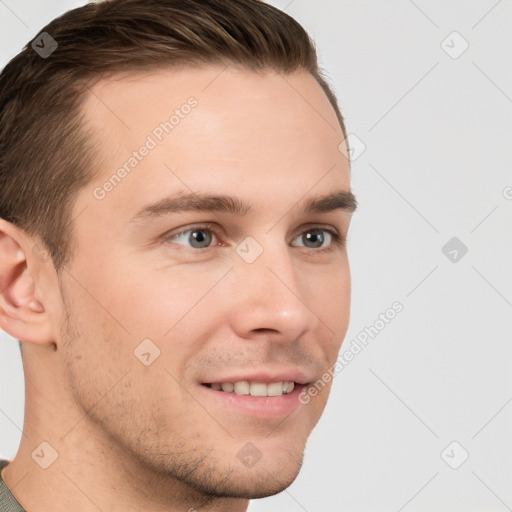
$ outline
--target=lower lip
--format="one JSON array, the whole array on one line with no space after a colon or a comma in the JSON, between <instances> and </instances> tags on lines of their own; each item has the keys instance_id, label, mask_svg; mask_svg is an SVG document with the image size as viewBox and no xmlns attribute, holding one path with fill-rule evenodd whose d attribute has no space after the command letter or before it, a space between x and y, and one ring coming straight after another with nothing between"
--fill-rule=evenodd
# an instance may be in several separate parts
<instances>
[{"instance_id":1,"label":"lower lip","mask_svg":"<svg viewBox=\"0 0 512 512\"><path fill-rule=\"evenodd\" d=\"M300 406L299 395L302 390L305 386L296 384L292 392L280 396L268 397L269 396L260 397L249 395L238 395L232 391L231 393L215 390L205 385L201 385L202 390L213 400L216 400L233 410L234 409L248 415L260 418L281 418L288 415Z\"/></svg>"}]
</instances>

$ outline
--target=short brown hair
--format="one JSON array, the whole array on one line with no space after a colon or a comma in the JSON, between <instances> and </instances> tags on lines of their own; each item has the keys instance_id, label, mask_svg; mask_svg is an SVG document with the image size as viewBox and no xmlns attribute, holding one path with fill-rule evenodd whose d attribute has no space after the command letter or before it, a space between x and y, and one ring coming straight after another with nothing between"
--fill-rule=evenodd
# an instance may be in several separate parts
<instances>
[{"instance_id":1,"label":"short brown hair","mask_svg":"<svg viewBox=\"0 0 512 512\"><path fill-rule=\"evenodd\" d=\"M98 80L125 71L149 70L171 66L211 64L233 64L253 71L269 69L284 73L304 69L318 81L334 109L345 137L344 122L334 94L319 67L314 43L299 23L280 10L259 0L106 0L69 11L52 21L7 64L0 75L0 217L22 228L30 235L37 235L50 255L57 272L73 258L70 212L78 191L92 180L95 155L90 136L83 127L81 106L86 92ZM44 31L57 42L57 48L44 59L32 45L39 43Z\"/></svg>"}]
</instances>

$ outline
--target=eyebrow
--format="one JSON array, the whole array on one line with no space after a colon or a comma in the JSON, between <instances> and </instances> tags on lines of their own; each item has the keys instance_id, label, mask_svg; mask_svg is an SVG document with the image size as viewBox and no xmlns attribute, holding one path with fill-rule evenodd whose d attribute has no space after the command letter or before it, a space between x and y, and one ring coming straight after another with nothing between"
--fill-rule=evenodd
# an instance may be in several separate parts
<instances>
[{"instance_id":1,"label":"eyebrow","mask_svg":"<svg viewBox=\"0 0 512 512\"><path fill-rule=\"evenodd\" d=\"M131 218L129 222L135 222L149 218L153 219L164 215L186 211L212 211L229 213L240 216L247 216L252 210L251 205L245 203L239 198L235 196L204 194L196 193L187 193L172 197L167 197L157 202L145 206ZM301 213L324 213L340 209L349 212L354 212L357 207L357 200L351 191L338 191L330 194L309 199L302 207Z\"/></svg>"}]
</instances>

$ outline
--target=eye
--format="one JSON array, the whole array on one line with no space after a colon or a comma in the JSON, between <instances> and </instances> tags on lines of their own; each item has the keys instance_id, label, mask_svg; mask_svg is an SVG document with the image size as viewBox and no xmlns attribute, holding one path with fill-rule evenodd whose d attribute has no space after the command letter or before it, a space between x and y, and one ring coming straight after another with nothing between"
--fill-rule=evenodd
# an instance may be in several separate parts
<instances>
[{"instance_id":1,"label":"eye","mask_svg":"<svg viewBox=\"0 0 512 512\"><path fill-rule=\"evenodd\" d=\"M332 230L323 228L316 228L312 229L309 229L305 231L298 237L294 240L299 240L303 243L300 246L312 249L329 249L335 244L342 244L343 242L342 238L338 234L338 233ZM328 245L324 245L326 241Z\"/></svg>"},{"instance_id":2,"label":"eye","mask_svg":"<svg viewBox=\"0 0 512 512\"><path fill-rule=\"evenodd\" d=\"M199 250L211 248L215 245L220 245L216 231L209 226L196 226L172 235L166 236L165 241L174 243ZM320 252L334 249L333 245L342 245L345 241L335 230L323 228L309 228L301 233L294 241L299 240L298 244L291 244L293 245ZM214 239L218 242L213 244Z\"/></svg>"},{"instance_id":3,"label":"eye","mask_svg":"<svg viewBox=\"0 0 512 512\"><path fill-rule=\"evenodd\" d=\"M210 228L199 226L170 236L165 240L177 243L180 245L190 244L189 246L195 249L205 249L209 247L213 238L216 238L214 231Z\"/></svg>"}]
</instances>

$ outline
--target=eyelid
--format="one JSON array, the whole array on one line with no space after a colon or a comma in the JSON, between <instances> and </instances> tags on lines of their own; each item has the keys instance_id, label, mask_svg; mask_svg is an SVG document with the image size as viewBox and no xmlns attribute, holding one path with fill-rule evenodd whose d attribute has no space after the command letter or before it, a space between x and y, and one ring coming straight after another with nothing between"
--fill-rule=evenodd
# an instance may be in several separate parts
<instances>
[{"instance_id":1,"label":"eyelid","mask_svg":"<svg viewBox=\"0 0 512 512\"><path fill-rule=\"evenodd\" d=\"M300 227L300 230L296 236L303 233L307 231L319 229L317 230L324 230L333 234L341 237L341 234L338 229L331 225L311 223Z\"/></svg>"}]
</instances>

